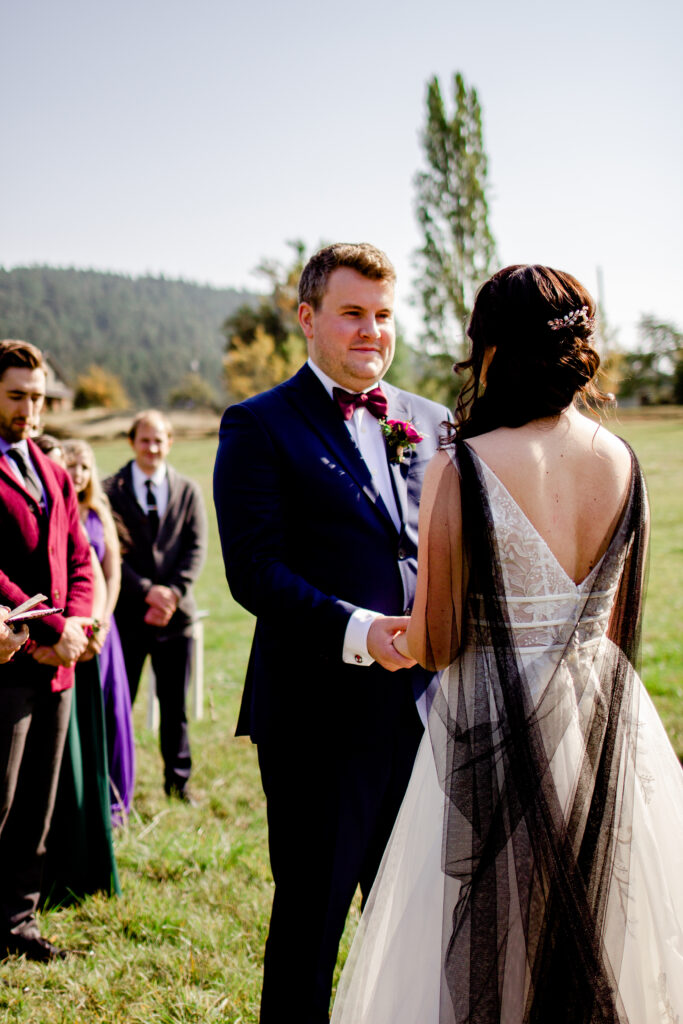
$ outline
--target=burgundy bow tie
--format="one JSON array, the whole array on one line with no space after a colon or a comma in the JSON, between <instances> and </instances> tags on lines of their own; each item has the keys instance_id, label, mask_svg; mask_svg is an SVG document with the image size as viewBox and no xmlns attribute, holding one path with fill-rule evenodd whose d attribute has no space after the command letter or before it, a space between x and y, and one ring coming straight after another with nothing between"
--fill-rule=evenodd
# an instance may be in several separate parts
<instances>
[{"instance_id":1,"label":"burgundy bow tie","mask_svg":"<svg viewBox=\"0 0 683 1024\"><path fill-rule=\"evenodd\" d=\"M372 415L378 419L385 417L388 409L388 401L381 388L377 386L368 392L360 393L351 393L338 387L333 387L333 394L346 421L350 420L356 408L366 408Z\"/></svg>"}]
</instances>

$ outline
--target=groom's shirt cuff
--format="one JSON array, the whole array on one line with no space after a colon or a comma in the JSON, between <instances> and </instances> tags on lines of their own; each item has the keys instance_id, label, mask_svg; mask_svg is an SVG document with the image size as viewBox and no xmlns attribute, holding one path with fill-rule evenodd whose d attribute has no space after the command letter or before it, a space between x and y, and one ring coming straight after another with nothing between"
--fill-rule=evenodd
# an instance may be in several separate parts
<instances>
[{"instance_id":1,"label":"groom's shirt cuff","mask_svg":"<svg viewBox=\"0 0 683 1024\"><path fill-rule=\"evenodd\" d=\"M367 636L373 621L378 617L379 613L361 608L356 610L350 617L345 634L342 656L344 662L361 666L370 666L374 661L367 650Z\"/></svg>"}]
</instances>

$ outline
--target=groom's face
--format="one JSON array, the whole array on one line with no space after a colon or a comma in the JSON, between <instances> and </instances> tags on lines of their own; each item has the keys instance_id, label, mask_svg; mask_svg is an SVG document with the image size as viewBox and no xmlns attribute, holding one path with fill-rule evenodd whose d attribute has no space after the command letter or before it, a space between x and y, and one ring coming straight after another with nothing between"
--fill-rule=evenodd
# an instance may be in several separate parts
<instances>
[{"instance_id":1,"label":"groom's face","mask_svg":"<svg viewBox=\"0 0 683 1024\"><path fill-rule=\"evenodd\" d=\"M367 278L351 268L341 267L332 272L320 307L316 311L309 303L302 303L299 308L299 320L308 344L309 355L314 363L338 384L351 391L358 392L379 381L388 369L393 358L395 345L395 330L393 314L394 294L393 282Z\"/></svg>"}]
</instances>

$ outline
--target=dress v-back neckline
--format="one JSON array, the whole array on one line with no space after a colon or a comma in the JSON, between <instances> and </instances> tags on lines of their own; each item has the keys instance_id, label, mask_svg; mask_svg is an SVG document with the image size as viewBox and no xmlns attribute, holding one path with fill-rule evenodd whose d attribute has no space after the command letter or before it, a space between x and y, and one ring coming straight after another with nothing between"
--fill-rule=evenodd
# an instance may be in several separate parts
<instances>
[{"instance_id":1,"label":"dress v-back neckline","mask_svg":"<svg viewBox=\"0 0 683 1024\"><path fill-rule=\"evenodd\" d=\"M578 582L574 579L562 564L548 542L500 478L488 464L476 451L473 447L467 444L468 450L472 452L484 469L504 492L512 504L551 557L554 563L574 589L578 592L586 585L597 572L612 542L613 533L607 546L602 555L588 573Z\"/></svg>"}]
</instances>

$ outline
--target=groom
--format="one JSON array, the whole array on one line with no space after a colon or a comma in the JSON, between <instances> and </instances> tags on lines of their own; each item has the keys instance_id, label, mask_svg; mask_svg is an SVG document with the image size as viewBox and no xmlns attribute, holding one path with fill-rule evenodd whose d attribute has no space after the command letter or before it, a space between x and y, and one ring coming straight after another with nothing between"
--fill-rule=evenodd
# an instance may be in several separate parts
<instances>
[{"instance_id":1,"label":"groom","mask_svg":"<svg viewBox=\"0 0 683 1024\"><path fill-rule=\"evenodd\" d=\"M327 1023L334 968L347 913L358 884L367 898L407 784L422 729L413 696L425 687L424 673L391 646L395 633L405 627L413 599L416 573L418 507L424 470L437 445L440 423L449 415L444 408L387 384L377 389L394 356L394 269L384 253L369 245L333 244L316 253L305 267L299 284L299 321L308 344L309 361L293 378L225 411L214 476L214 494L227 577L233 596L257 618L237 732L255 741L267 804L270 856L275 888L264 967L260 1024L296 1019L301 1024ZM381 419L407 421L424 437L413 450L399 453L380 427Z\"/></svg>"}]
</instances>

